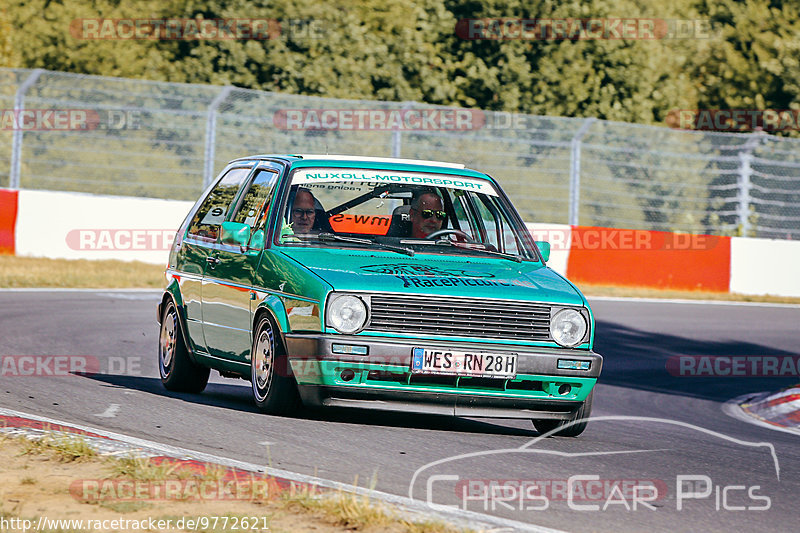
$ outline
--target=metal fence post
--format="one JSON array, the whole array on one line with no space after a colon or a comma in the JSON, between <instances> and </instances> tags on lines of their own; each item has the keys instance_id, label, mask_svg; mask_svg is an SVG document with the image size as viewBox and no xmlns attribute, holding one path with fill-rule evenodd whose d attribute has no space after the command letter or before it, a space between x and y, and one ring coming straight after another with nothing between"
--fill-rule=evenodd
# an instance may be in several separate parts
<instances>
[{"instance_id":1,"label":"metal fence post","mask_svg":"<svg viewBox=\"0 0 800 533\"><path fill-rule=\"evenodd\" d=\"M12 139L12 146L11 163L9 185L10 189L19 189L23 138L23 130L21 126L20 115L24 108L24 99L27 91L37 80L44 71L43 69L35 69L20 86L16 93L14 103L14 114L16 125L13 132Z\"/></svg>"},{"instance_id":2,"label":"metal fence post","mask_svg":"<svg viewBox=\"0 0 800 533\"><path fill-rule=\"evenodd\" d=\"M582 139L588 131L592 124L597 118L587 118L573 137L571 141L570 174L569 207L569 224L574 226L578 225L580 192L580 173L581 143Z\"/></svg>"},{"instance_id":3,"label":"metal fence post","mask_svg":"<svg viewBox=\"0 0 800 533\"><path fill-rule=\"evenodd\" d=\"M213 178L216 137L216 128L217 110L219 106L227 97L233 88L233 86L225 86L209 105L207 119L205 141L205 150L203 180L203 188L207 187L211 182Z\"/></svg>"},{"instance_id":4,"label":"metal fence post","mask_svg":"<svg viewBox=\"0 0 800 533\"><path fill-rule=\"evenodd\" d=\"M749 212L750 204L751 174L752 175L751 163L753 158L752 149L738 153L740 162L738 170L738 202L737 215L741 229L741 235L745 237L749 236L750 230Z\"/></svg>"},{"instance_id":5,"label":"metal fence post","mask_svg":"<svg viewBox=\"0 0 800 533\"><path fill-rule=\"evenodd\" d=\"M759 132L750 136L738 155L740 163L738 170L738 195L737 216L741 229L741 234L745 237L749 236L751 230L750 217L750 198L752 169L751 165L754 151L761 143L764 138L764 132Z\"/></svg>"}]
</instances>

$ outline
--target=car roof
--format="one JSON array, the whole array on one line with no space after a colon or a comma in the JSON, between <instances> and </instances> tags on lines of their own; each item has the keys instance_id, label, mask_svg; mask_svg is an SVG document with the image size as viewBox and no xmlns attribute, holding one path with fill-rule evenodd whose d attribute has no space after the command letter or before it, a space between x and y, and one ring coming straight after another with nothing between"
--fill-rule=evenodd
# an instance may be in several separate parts
<instances>
[{"instance_id":1,"label":"car roof","mask_svg":"<svg viewBox=\"0 0 800 533\"><path fill-rule=\"evenodd\" d=\"M289 161L300 160L331 161L341 161L364 162L419 165L462 169L466 169L465 164L440 161L428 160L422 160L402 158L394 158L367 156L316 154L262 154L238 158L235 161L258 159L281 159Z\"/></svg>"},{"instance_id":2,"label":"car roof","mask_svg":"<svg viewBox=\"0 0 800 533\"><path fill-rule=\"evenodd\" d=\"M464 164L440 161L351 155L287 154L261 154L234 159L231 163L235 162L259 160L283 160L291 165L300 163L305 166L328 163L332 166L341 166L347 163L363 164L368 168L378 168L381 164L396 166L421 167L422 168L411 168L407 170L423 171L435 169L440 173L457 174L483 178L495 182L493 178L485 173L467 168Z\"/></svg>"}]
</instances>

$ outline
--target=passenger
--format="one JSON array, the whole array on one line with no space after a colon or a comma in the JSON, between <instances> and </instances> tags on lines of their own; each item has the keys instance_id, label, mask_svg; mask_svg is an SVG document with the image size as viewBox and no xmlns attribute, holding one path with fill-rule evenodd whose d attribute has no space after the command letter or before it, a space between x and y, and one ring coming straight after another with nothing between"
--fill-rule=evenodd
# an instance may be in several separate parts
<instances>
[{"instance_id":1,"label":"passenger","mask_svg":"<svg viewBox=\"0 0 800 533\"><path fill-rule=\"evenodd\" d=\"M432 233L441 229L446 216L441 199L436 193L430 192L426 192L412 199L409 211L409 217L411 221L411 238L425 238Z\"/></svg>"},{"instance_id":2,"label":"passenger","mask_svg":"<svg viewBox=\"0 0 800 533\"><path fill-rule=\"evenodd\" d=\"M306 234L311 233L314 229L316 214L315 206L316 202L312 193L307 188L300 188L297 192L294 201L291 214L292 229L295 234Z\"/></svg>"}]
</instances>

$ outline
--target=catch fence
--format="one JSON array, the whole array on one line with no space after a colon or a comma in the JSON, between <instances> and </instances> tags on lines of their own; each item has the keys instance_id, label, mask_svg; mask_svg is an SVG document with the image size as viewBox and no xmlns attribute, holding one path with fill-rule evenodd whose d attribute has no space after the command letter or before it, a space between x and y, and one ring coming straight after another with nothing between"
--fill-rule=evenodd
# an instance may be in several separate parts
<instances>
[{"instance_id":1,"label":"catch fence","mask_svg":"<svg viewBox=\"0 0 800 533\"><path fill-rule=\"evenodd\" d=\"M800 239L800 140L764 134L741 134L691 131L589 119L566 118L444 108L409 102L356 101L293 95L228 87L171 83L23 69L0 69L0 187L92 192L102 194L193 200L228 160L245 155L268 153L321 153L403 157L461 162L496 177L527 221L788 239Z\"/></svg>"}]
</instances>

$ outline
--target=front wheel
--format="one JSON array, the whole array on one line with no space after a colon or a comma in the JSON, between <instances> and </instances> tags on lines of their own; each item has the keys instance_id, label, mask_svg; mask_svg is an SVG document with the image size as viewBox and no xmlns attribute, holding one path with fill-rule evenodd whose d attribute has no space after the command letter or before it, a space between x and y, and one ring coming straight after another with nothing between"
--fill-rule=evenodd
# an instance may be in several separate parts
<instances>
[{"instance_id":1,"label":"front wheel","mask_svg":"<svg viewBox=\"0 0 800 533\"><path fill-rule=\"evenodd\" d=\"M189 357L184 337L181 332L177 310L174 302L170 300L164 310L162 318L159 339L159 369L162 383L167 390L178 392L201 393L208 383L210 368L195 364Z\"/></svg>"},{"instance_id":2,"label":"front wheel","mask_svg":"<svg viewBox=\"0 0 800 533\"><path fill-rule=\"evenodd\" d=\"M275 329L269 317L265 315L259 319L255 332L251 354L251 383L254 400L257 406L262 412L270 414L288 414L299 408L300 400L293 378L289 374L289 369L287 357L279 352L275 336Z\"/></svg>"},{"instance_id":3,"label":"front wheel","mask_svg":"<svg viewBox=\"0 0 800 533\"><path fill-rule=\"evenodd\" d=\"M567 420L554 420L550 419L540 420L532 420L534 426L537 431L542 434L547 433L560 427L565 427L553 434L555 436L572 437L576 437L583 433L588 423L588 419L591 413L594 390L593 389L579 408Z\"/></svg>"}]
</instances>

